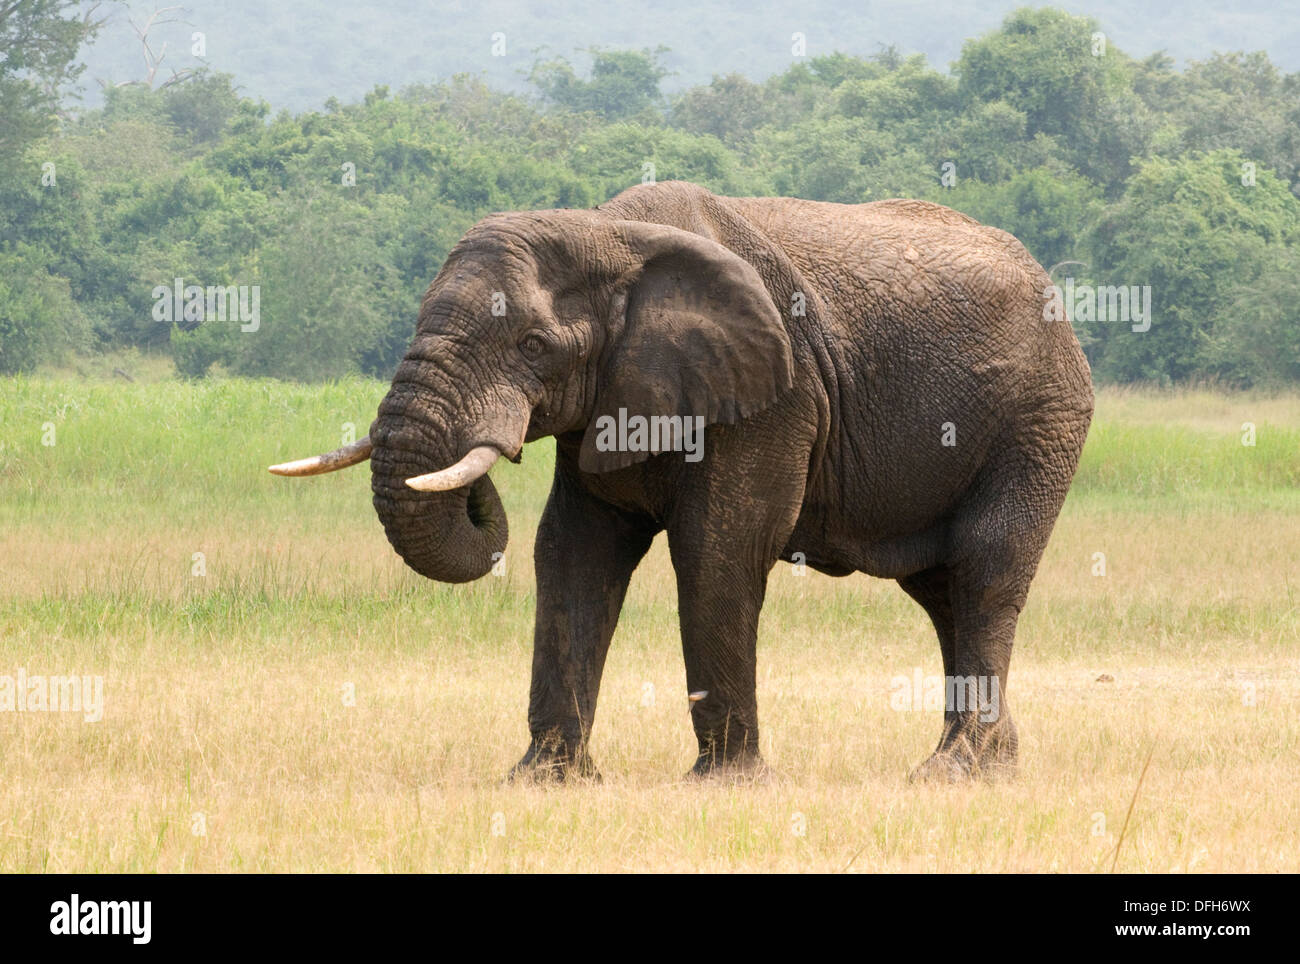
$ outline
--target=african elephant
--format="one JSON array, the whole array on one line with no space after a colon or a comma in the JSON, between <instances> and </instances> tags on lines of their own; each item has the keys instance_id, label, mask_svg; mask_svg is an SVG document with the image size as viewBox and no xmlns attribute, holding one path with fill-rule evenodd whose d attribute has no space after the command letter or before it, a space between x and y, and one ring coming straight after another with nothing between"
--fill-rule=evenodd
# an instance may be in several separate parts
<instances>
[{"instance_id":1,"label":"african elephant","mask_svg":"<svg viewBox=\"0 0 1300 964\"><path fill-rule=\"evenodd\" d=\"M535 541L537 597L527 751L513 775L595 774L587 749L603 667L630 577L657 532L665 529L677 584L686 677L699 753L692 773L759 765L755 635L769 572L778 559L797 560L832 576L858 572L893 579L928 612L938 636L946 678L1004 689L1018 614L1075 470L1094 408L1089 369L1068 321L1045 320L1046 273L1013 236L934 203L905 199L846 205L781 198L727 198L682 181L636 186L594 209L494 214L475 225L453 249L422 300L415 336L365 440L333 453L271 468L284 475L312 474L371 459L373 502L392 545L410 567L431 579L459 583L484 576L507 543L507 520L487 470L500 455L516 461L526 440L556 437L555 477ZM1015 767L1017 730L1003 700L996 715L952 699L952 685L939 746L912 776L958 779Z\"/></svg>"}]
</instances>

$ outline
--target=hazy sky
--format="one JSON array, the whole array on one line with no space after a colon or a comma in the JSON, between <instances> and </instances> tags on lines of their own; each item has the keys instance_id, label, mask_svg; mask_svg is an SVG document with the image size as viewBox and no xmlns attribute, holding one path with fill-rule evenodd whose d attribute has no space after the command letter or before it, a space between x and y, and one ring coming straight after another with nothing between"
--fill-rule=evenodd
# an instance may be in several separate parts
<instances>
[{"instance_id":1,"label":"hazy sky","mask_svg":"<svg viewBox=\"0 0 1300 964\"><path fill-rule=\"evenodd\" d=\"M582 62L574 50L591 46L671 48L663 62L676 73L662 85L669 91L708 80L712 74L737 71L758 80L790 65L792 34L803 33L809 57L838 50L867 55L892 42L906 53L920 52L944 70L957 56L964 40L996 28L1007 12L1025 4L1007 0L941 0L921 4L890 0L650 0L634 3L603 0L397 0L328 4L306 0L190 0L177 15L188 22L159 25L151 34L155 51L167 43L161 74L199 62L190 52L193 32L202 31L209 65L232 74L247 93L294 110L318 107L329 95L352 101L377 84L400 85L442 79L460 71L479 74L495 85L519 88L538 48ZM1300 71L1300 0L1252 5L1215 0L1178 0L1147 4L1115 0L1087 0L1053 5L1098 18L1112 45L1139 57L1163 48L1180 63L1224 50L1266 50L1274 62L1288 71ZM98 80L124 81L144 78L141 46L127 17L142 25L159 3L114 5L110 22L86 54L88 68L82 82L90 102L97 100ZM504 35L504 55L493 55L493 34Z\"/></svg>"}]
</instances>

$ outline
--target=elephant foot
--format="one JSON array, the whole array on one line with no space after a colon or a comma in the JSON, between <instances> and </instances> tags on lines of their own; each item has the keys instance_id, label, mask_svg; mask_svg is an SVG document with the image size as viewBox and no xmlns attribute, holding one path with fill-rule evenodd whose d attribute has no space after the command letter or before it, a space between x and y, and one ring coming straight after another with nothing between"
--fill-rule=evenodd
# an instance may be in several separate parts
<instances>
[{"instance_id":1,"label":"elephant foot","mask_svg":"<svg viewBox=\"0 0 1300 964\"><path fill-rule=\"evenodd\" d=\"M534 739L524 756L508 773L506 783L525 782L543 784L582 780L600 782L602 778L591 757L585 750L569 750L564 742L551 739L541 740Z\"/></svg>"},{"instance_id":2,"label":"elephant foot","mask_svg":"<svg viewBox=\"0 0 1300 964\"><path fill-rule=\"evenodd\" d=\"M934 753L911 772L907 781L955 784L977 780L994 781L1013 777L1016 773L1018 749L1018 737L1014 722L1007 716L992 727L982 727L971 730L947 732Z\"/></svg>"},{"instance_id":3,"label":"elephant foot","mask_svg":"<svg viewBox=\"0 0 1300 964\"><path fill-rule=\"evenodd\" d=\"M909 774L908 783L918 783L923 782L953 784L969 782L976 777L973 761L967 756L949 751L936 751Z\"/></svg>"},{"instance_id":4,"label":"elephant foot","mask_svg":"<svg viewBox=\"0 0 1300 964\"><path fill-rule=\"evenodd\" d=\"M686 776L688 780L716 780L741 783L764 783L770 781L771 771L759 753L755 751L726 758L713 754L701 753L693 766Z\"/></svg>"}]
</instances>

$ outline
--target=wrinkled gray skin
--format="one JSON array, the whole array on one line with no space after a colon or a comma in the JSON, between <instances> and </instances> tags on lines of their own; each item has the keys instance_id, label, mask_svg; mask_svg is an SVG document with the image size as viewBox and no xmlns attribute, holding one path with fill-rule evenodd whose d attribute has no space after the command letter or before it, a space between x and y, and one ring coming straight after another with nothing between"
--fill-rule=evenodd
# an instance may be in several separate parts
<instances>
[{"instance_id":1,"label":"wrinkled gray skin","mask_svg":"<svg viewBox=\"0 0 1300 964\"><path fill-rule=\"evenodd\" d=\"M1005 688L1017 617L1076 467L1094 406L1088 368L1068 322L1043 321L1045 272L1013 237L938 205L902 199L850 206L789 199L730 199L680 181L635 187L594 210L561 210L495 215L477 224L452 251L422 302L416 335L371 428L374 503L393 546L413 569L432 579L459 583L483 576L506 545L507 522L491 480L443 493L415 492L403 480L451 465L474 446L488 444L514 459L525 441L555 435L558 452L552 489L536 539L537 604L529 720L531 743L514 775L594 774L587 749L602 671L630 576L658 531L666 530L676 576L688 691L708 691L690 711L700 750L693 773L759 764L755 656L756 630L769 572L778 559L798 559L832 576L858 571L895 580L927 611L937 631L946 676L995 678L1002 698L999 717L981 721L978 707L948 708L939 745L913 776L956 779L1013 768L1018 746ZM704 458L598 450L594 420L622 408L631 413L705 415Z\"/></svg>"}]
</instances>

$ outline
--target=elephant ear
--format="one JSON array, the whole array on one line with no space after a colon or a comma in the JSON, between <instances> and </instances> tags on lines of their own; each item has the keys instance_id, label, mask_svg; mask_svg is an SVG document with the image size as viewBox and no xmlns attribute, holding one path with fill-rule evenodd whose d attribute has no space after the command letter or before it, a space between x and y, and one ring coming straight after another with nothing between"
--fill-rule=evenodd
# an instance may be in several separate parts
<instances>
[{"instance_id":1,"label":"elephant ear","mask_svg":"<svg viewBox=\"0 0 1300 964\"><path fill-rule=\"evenodd\" d=\"M631 423L633 418L701 417L704 424L733 423L768 406L794 383L791 343L777 309L754 267L716 241L674 227L635 221L619 221L615 226L635 258L632 283L610 324L611 342L598 375L595 405L580 448L579 465L585 472L606 472L640 462L659 452L663 433L648 431L646 445L634 451L610 446L610 427Z\"/></svg>"}]
</instances>

